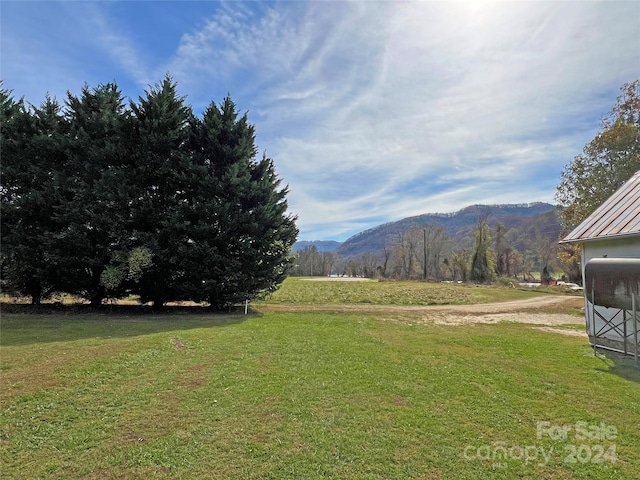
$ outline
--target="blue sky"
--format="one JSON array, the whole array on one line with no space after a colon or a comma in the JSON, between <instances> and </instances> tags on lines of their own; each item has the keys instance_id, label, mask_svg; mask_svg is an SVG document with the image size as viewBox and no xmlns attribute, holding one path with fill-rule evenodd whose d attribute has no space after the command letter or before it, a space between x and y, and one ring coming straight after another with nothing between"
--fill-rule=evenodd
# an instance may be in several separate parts
<instances>
[{"instance_id":1,"label":"blue sky","mask_svg":"<svg viewBox=\"0 0 640 480\"><path fill-rule=\"evenodd\" d=\"M67 90L77 94L85 82L92 86L115 80L126 96L135 99L169 72L196 113L230 93L240 110L246 111L257 132L257 147L274 160L278 174L289 187L289 206L305 240L341 240L378 224L424 213L449 213L471 204L522 203L552 200L563 168L599 130L601 119L614 103L621 84L640 78L640 1L577 2L380 2L376 1L244 2L167 1L121 2L16 2L4 0L0 4L1 26L0 77L15 96L39 105L47 92L63 101Z\"/></svg>"}]
</instances>

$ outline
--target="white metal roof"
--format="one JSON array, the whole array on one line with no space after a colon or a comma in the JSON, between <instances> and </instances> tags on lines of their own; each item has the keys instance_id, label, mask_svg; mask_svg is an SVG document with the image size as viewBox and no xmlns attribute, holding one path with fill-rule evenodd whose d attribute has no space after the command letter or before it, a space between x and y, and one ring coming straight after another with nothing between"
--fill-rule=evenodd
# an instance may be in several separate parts
<instances>
[{"instance_id":1,"label":"white metal roof","mask_svg":"<svg viewBox=\"0 0 640 480\"><path fill-rule=\"evenodd\" d=\"M640 235L640 170L633 175L633 176L567 236L561 241L565 242L578 242L633 235Z\"/></svg>"}]
</instances>

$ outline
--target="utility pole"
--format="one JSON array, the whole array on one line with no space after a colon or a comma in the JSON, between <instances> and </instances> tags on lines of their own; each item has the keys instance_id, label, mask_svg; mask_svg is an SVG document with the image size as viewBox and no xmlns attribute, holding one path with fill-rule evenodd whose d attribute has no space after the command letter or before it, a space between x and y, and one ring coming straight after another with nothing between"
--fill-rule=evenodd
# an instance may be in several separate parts
<instances>
[{"instance_id":1,"label":"utility pole","mask_svg":"<svg viewBox=\"0 0 640 480\"><path fill-rule=\"evenodd\" d=\"M426 239L427 237L426 232L426 228L423 228L423 260L424 258L423 267L423 278L426 282L427 276L427 244Z\"/></svg>"}]
</instances>

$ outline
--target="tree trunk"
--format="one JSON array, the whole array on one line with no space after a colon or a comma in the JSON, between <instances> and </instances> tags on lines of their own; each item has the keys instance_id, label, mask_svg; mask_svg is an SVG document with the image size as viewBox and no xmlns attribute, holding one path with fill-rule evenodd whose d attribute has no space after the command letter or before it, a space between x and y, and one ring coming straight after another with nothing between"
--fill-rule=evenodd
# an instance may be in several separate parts
<instances>
[{"instance_id":1,"label":"tree trunk","mask_svg":"<svg viewBox=\"0 0 640 480\"><path fill-rule=\"evenodd\" d=\"M166 299L165 299L158 297L159 298L154 298L152 301L152 310L157 311L159 311L163 309L165 302L166 304Z\"/></svg>"},{"instance_id":2,"label":"tree trunk","mask_svg":"<svg viewBox=\"0 0 640 480\"><path fill-rule=\"evenodd\" d=\"M91 307L96 308L100 308L98 307L102 306L103 295L99 293L95 293L97 294L92 295L90 299L90 303Z\"/></svg>"}]
</instances>

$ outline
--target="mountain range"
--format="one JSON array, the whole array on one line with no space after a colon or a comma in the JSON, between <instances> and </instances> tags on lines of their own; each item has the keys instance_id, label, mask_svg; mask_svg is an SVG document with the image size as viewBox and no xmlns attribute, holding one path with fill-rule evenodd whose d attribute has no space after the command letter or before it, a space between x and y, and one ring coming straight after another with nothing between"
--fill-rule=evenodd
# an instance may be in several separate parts
<instances>
[{"instance_id":1,"label":"mountain range","mask_svg":"<svg viewBox=\"0 0 640 480\"><path fill-rule=\"evenodd\" d=\"M480 219L485 218L492 229L499 223L508 229L520 229L523 243L530 235L540 234L556 241L560 235L561 227L555 206L541 202L523 204L479 205L472 205L453 213L431 213L409 217L377 226L354 235L342 243L333 241L299 241L293 246L296 251L315 245L318 251L335 251L341 258L352 258L369 253L378 253L388 246L397 236L413 227L439 226L443 227L448 236L461 246L472 241L475 228Z\"/></svg>"},{"instance_id":2,"label":"mountain range","mask_svg":"<svg viewBox=\"0 0 640 480\"><path fill-rule=\"evenodd\" d=\"M295 242L293 247L294 251L298 251L314 246L317 248L318 252L322 252L333 251L337 250L342 244L341 242L333 241L303 241L305 240Z\"/></svg>"}]
</instances>

